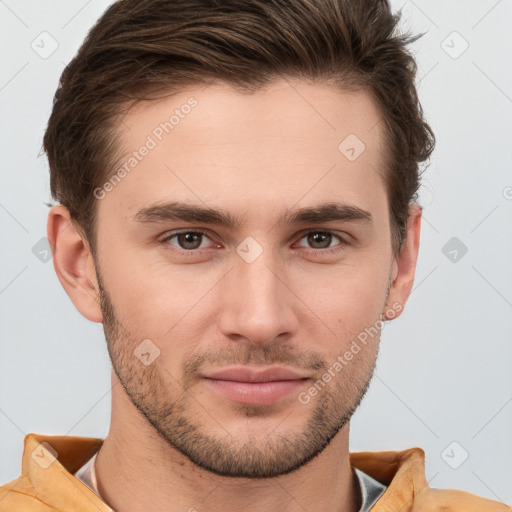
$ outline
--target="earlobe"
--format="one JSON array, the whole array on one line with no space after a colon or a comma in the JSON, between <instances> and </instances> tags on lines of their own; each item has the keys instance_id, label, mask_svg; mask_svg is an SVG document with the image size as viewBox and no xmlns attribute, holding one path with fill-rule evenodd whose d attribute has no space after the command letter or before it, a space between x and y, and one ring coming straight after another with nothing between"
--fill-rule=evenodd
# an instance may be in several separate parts
<instances>
[{"instance_id":1,"label":"earlobe","mask_svg":"<svg viewBox=\"0 0 512 512\"><path fill-rule=\"evenodd\" d=\"M79 232L72 221L67 208L59 204L51 208L48 216L47 227L48 237L53 254L53 265L59 281L77 309L85 317L94 322L101 323L103 319L99 299L99 289L96 277L94 261L88 243Z\"/></svg>"},{"instance_id":2,"label":"earlobe","mask_svg":"<svg viewBox=\"0 0 512 512\"><path fill-rule=\"evenodd\" d=\"M414 280L419 248L422 210L421 206L415 204L410 207L406 236L399 253L396 259L393 263L393 268L389 295L386 304L386 308L384 314L384 319L389 320L396 318L402 313L411 292ZM386 312L393 309L393 315L387 315Z\"/></svg>"}]
</instances>

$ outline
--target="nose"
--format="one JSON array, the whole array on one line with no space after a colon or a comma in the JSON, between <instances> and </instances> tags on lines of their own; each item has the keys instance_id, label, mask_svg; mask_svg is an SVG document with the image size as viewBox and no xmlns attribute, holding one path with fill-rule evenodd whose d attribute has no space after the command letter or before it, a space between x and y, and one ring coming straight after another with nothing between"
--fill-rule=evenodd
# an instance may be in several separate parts
<instances>
[{"instance_id":1,"label":"nose","mask_svg":"<svg viewBox=\"0 0 512 512\"><path fill-rule=\"evenodd\" d=\"M297 332L298 326L297 310L298 300L291 289L286 269L273 256L270 251L264 251L255 261L248 263L236 255L234 257L234 267L225 278L219 322L221 332L227 337L237 341L244 339L256 344L267 344L288 339Z\"/></svg>"}]
</instances>

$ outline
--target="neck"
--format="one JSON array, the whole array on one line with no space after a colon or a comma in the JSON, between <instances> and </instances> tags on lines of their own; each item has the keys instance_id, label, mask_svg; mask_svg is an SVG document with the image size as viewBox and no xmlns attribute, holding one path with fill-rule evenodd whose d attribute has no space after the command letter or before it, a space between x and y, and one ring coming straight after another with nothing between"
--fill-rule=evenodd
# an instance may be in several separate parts
<instances>
[{"instance_id":1,"label":"neck","mask_svg":"<svg viewBox=\"0 0 512 512\"><path fill-rule=\"evenodd\" d=\"M218 512L228 510L235 512L265 512L276 510L283 512L302 512L309 509L318 512L346 511L357 512L361 503L359 486L350 465L348 444L349 424L345 425L321 454L299 469L291 473L267 479L230 478L217 475L198 467L162 439L148 422L130 402L116 376L113 373L113 404L110 430L97 456L96 473L99 493L107 504L118 512L134 512L144 510L172 512L184 511L195 512Z\"/></svg>"}]
</instances>

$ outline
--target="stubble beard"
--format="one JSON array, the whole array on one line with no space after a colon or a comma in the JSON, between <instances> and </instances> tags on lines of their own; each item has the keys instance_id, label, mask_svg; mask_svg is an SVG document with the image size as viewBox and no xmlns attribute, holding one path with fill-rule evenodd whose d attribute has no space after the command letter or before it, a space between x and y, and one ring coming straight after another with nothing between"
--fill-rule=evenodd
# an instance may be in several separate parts
<instances>
[{"instance_id":1,"label":"stubble beard","mask_svg":"<svg viewBox=\"0 0 512 512\"><path fill-rule=\"evenodd\" d=\"M123 327L116 314L109 295L98 277L104 331L113 368L130 401L168 445L182 454L198 467L221 476L245 478L269 478L293 472L306 464L321 453L336 435L350 420L369 388L377 359L380 334L372 342L371 353L357 367L345 368L312 399L307 407L298 401L296 407L311 411L301 432L278 432L279 424L286 420L286 416L275 419L276 427L263 438L254 435L247 439L238 439L229 433L229 428L219 427L220 434L216 435L191 412L197 408L209 421L208 412L215 418L215 409L205 412L189 390L197 380L197 370L206 361L219 363L226 362L233 364L285 363L293 367L320 370L319 377L329 367L328 363L316 354L299 355L283 345L241 346L228 354L204 354L185 361L182 367L182 379L180 384L165 368L158 366L158 359L146 367L134 356L134 350L142 340ZM233 408L244 417L270 417L274 410L272 406L249 405L234 403ZM369 345L361 350L370 350Z\"/></svg>"}]
</instances>

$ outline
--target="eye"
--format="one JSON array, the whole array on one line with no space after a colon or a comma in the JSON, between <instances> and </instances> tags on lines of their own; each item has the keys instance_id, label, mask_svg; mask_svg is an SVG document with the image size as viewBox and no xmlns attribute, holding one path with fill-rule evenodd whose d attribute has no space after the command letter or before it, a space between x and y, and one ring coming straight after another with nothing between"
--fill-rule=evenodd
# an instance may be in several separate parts
<instances>
[{"instance_id":1,"label":"eye","mask_svg":"<svg viewBox=\"0 0 512 512\"><path fill-rule=\"evenodd\" d=\"M208 244L204 244L205 239L209 240L205 232L199 231L183 231L169 234L162 241L163 243L167 243L183 251L193 251L197 249L207 248Z\"/></svg>"},{"instance_id":2,"label":"eye","mask_svg":"<svg viewBox=\"0 0 512 512\"><path fill-rule=\"evenodd\" d=\"M333 252L331 251L325 251L325 249L334 249L334 251L342 249L342 248L349 243L341 236L330 231L310 231L303 236L300 241L305 240L307 244L309 244L308 248L325 252ZM299 246L305 246L299 242Z\"/></svg>"}]
</instances>

